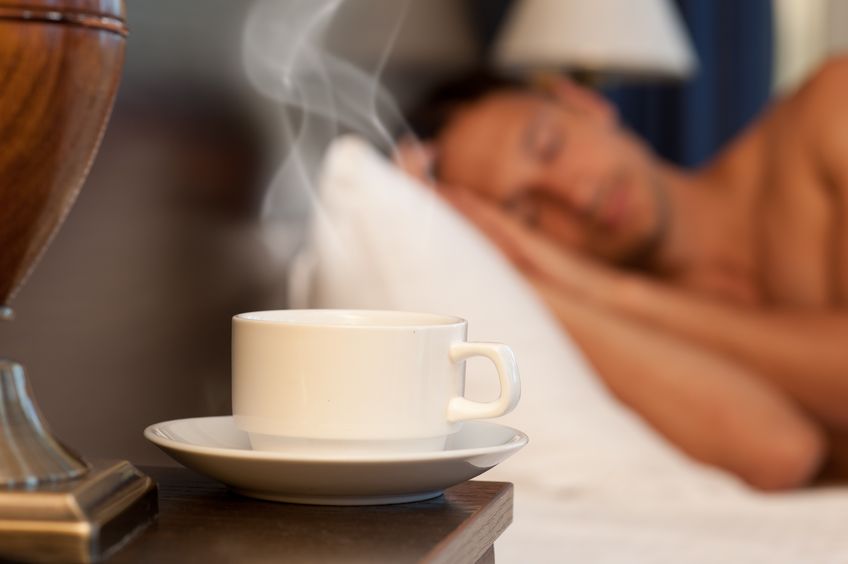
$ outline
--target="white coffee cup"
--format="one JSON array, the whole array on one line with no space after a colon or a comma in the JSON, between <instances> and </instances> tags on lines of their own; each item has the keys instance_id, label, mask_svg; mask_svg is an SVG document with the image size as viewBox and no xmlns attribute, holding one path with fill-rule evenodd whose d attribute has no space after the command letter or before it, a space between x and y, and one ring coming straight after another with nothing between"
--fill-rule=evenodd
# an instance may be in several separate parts
<instances>
[{"instance_id":1,"label":"white coffee cup","mask_svg":"<svg viewBox=\"0 0 848 564\"><path fill-rule=\"evenodd\" d=\"M248 433L254 450L313 451L415 451L441 448L449 435L457 431L464 420L496 417L512 411L520 397L519 373L513 352L504 344L466 342L467 322L461 318L434 314L359 310L281 310L237 314L233 319L232 364L233 411L236 427ZM493 361L500 383L500 398L490 402L476 402L463 397L465 375L464 359L481 355Z\"/></svg>"}]
</instances>

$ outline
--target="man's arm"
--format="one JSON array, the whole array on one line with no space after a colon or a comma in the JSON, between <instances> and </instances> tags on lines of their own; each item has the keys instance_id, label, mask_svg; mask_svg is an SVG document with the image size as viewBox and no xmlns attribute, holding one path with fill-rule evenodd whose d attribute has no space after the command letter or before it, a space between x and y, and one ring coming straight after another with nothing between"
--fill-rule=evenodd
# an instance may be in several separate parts
<instances>
[{"instance_id":1,"label":"man's arm","mask_svg":"<svg viewBox=\"0 0 848 564\"><path fill-rule=\"evenodd\" d=\"M826 423L838 429L848 430L848 312L810 313L799 311L769 311L732 306L670 286L646 277L613 269L564 251L485 202L471 200L472 196L458 192L451 195L452 202L477 223L526 274L545 279L564 293L579 296L620 316L667 333L683 340L728 356L745 365L784 390Z\"/></svg>"},{"instance_id":2,"label":"man's arm","mask_svg":"<svg viewBox=\"0 0 848 564\"><path fill-rule=\"evenodd\" d=\"M764 489L783 489L803 485L813 476L823 457L824 442L819 430L783 393L765 383L753 372L736 362L663 333L645 327L587 303L537 278L534 283L555 314L573 336L611 391L684 452L704 462L731 471L756 487Z\"/></svg>"},{"instance_id":3,"label":"man's arm","mask_svg":"<svg viewBox=\"0 0 848 564\"><path fill-rule=\"evenodd\" d=\"M755 309L740 309L645 278L624 275L611 277L603 294L595 289L592 293L596 302L629 317L727 355L747 365L791 395L822 420L838 429L848 430L848 312L771 311Z\"/></svg>"},{"instance_id":4,"label":"man's arm","mask_svg":"<svg viewBox=\"0 0 848 564\"><path fill-rule=\"evenodd\" d=\"M819 467L825 451L825 442L815 423L800 412L791 400L762 382L755 374L737 363L658 331L652 330L585 302L578 292L568 292L555 279L583 280L590 286L611 281L606 270L573 256L558 257L558 249L535 240L536 236L492 206L462 189L442 188L439 193L483 229L525 272L536 272L530 278L558 318L574 337L612 392L682 450L701 461L726 469L761 489L783 489L805 484ZM533 268L540 263L557 264L557 271L546 275ZM410 159L407 154L406 163L419 164L427 159Z\"/></svg>"}]
</instances>

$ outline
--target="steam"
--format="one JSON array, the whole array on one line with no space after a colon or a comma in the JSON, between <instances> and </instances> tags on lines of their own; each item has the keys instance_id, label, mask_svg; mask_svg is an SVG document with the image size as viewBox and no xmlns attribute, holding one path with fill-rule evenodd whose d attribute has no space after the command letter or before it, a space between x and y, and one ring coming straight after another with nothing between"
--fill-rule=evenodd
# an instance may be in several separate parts
<instances>
[{"instance_id":1,"label":"steam","mask_svg":"<svg viewBox=\"0 0 848 564\"><path fill-rule=\"evenodd\" d=\"M265 96L284 105L289 110L281 114L281 126L290 148L287 156L274 178L263 202L262 214L266 228L273 239L274 226L290 225L310 212L317 215L316 220L321 221L321 210L313 188L327 145L343 131L357 132L388 153L394 146L392 131L405 127L402 115L392 98L381 86L380 79L410 0L385 3L398 11L397 22L386 41L386 46L373 73L368 73L329 51L326 45L327 31L344 0L257 0L247 18L244 39L244 61L250 81ZM281 253L278 240L268 245L271 252ZM362 33L373 33L371 28Z\"/></svg>"}]
</instances>

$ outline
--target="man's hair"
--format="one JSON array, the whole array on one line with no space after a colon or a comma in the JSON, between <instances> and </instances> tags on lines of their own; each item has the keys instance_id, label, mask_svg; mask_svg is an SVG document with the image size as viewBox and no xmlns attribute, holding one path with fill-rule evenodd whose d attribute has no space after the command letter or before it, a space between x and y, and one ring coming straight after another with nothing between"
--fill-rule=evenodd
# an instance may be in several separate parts
<instances>
[{"instance_id":1,"label":"man's hair","mask_svg":"<svg viewBox=\"0 0 848 564\"><path fill-rule=\"evenodd\" d=\"M457 110L464 106L480 101L489 95L501 91L526 91L527 85L519 80L499 75L486 71L479 70L460 75L438 85L423 97L422 101L408 113L408 124L413 133L421 140L434 140L453 117Z\"/></svg>"}]
</instances>

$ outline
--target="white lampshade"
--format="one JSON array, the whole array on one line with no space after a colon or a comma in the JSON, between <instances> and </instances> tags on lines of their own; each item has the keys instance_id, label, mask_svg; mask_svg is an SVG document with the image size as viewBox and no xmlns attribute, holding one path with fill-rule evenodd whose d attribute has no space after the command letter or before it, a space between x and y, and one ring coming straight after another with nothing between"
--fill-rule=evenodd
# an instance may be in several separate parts
<instances>
[{"instance_id":1,"label":"white lampshade","mask_svg":"<svg viewBox=\"0 0 848 564\"><path fill-rule=\"evenodd\" d=\"M681 79L690 76L697 66L696 58L688 35L676 10L668 0L518 0L498 38L495 50L495 64L506 69L577 69L606 74L662 76Z\"/></svg>"}]
</instances>

